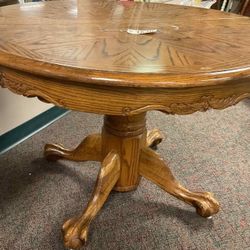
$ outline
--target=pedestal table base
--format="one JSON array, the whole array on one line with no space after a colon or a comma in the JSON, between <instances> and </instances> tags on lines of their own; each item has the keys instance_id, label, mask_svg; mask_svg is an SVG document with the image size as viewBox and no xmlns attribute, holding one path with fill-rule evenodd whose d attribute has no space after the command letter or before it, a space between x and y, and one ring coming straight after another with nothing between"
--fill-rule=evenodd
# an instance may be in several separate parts
<instances>
[{"instance_id":1,"label":"pedestal table base","mask_svg":"<svg viewBox=\"0 0 250 250\"><path fill-rule=\"evenodd\" d=\"M87 136L76 149L72 150L66 149L59 145L53 144L47 144L45 147L45 155L48 160L53 160L64 159L76 161L98 161L102 162L93 193L91 198L86 208L80 216L68 220L63 224L64 240L65 246L71 249L79 249L86 241L90 224L103 205L112 190L123 192L135 190L139 184L141 176L153 182L170 194L183 201L195 207L198 214L204 217L209 217L219 211L219 205L210 192L192 192L185 188L176 180L168 166L153 149L161 142L163 138L161 134L157 129L147 132L146 127L146 113L134 116L105 116L103 129L101 134L95 134Z\"/></svg>"}]
</instances>

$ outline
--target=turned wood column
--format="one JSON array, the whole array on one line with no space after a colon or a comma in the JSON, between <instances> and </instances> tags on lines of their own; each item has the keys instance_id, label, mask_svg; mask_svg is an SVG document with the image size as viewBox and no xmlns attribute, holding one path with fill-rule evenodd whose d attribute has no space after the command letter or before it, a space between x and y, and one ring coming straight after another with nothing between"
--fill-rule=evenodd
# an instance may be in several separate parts
<instances>
[{"instance_id":1,"label":"turned wood column","mask_svg":"<svg viewBox=\"0 0 250 250\"><path fill-rule=\"evenodd\" d=\"M141 149L146 146L146 112L141 114L132 116L114 116L106 115L104 118L104 123L102 131L102 153L104 158L110 151L114 151L118 153L120 157L120 170L121 168L120 176L114 188L114 190L122 192L129 191L136 189L138 185L140 180L139 169L139 162Z\"/></svg>"}]
</instances>

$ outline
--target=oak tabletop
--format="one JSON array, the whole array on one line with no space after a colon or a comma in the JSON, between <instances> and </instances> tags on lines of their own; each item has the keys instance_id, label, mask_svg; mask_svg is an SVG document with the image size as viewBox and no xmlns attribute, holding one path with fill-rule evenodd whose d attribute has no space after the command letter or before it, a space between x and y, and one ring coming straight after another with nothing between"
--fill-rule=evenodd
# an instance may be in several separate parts
<instances>
[{"instance_id":1,"label":"oak tabletop","mask_svg":"<svg viewBox=\"0 0 250 250\"><path fill-rule=\"evenodd\" d=\"M0 65L39 75L48 76L86 83L127 86L148 87L173 87L215 85L236 78L250 78L250 18L218 11L175 5L152 3L123 2L102 0L67 0L64 1L41 2L9 6L0 8ZM156 30L150 34L129 34L127 29L138 30Z\"/></svg>"}]
</instances>

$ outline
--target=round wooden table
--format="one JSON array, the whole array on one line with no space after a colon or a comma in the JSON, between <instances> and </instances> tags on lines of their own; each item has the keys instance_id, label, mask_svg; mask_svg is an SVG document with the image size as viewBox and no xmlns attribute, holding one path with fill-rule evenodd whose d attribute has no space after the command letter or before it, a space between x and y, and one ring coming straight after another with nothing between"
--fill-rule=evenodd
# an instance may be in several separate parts
<instances>
[{"instance_id":1,"label":"round wooden table","mask_svg":"<svg viewBox=\"0 0 250 250\"><path fill-rule=\"evenodd\" d=\"M63 225L65 246L74 249L80 248L87 238L90 223L102 206L112 190L124 192L136 189L142 176L147 178L172 195L195 207L198 214L206 218L218 212L220 206L211 193L205 192L192 192L185 188L175 179L167 165L153 149L163 138L159 130L146 131L146 111L158 110L168 114L184 115L199 111L205 111L211 108L222 109L235 104L241 100L250 96L250 18L209 10L172 5L99 0L63 1L32 3L19 6L4 7L0 9L0 85L18 94L39 99L68 109L105 115L102 133L90 135L83 140L76 149L70 150L55 144L45 145L45 155L48 160L66 159L76 161L101 161L101 166L92 197L82 215L68 220ZM132 33L137 31L154 30L149 34L130 34L127 29L132 29Z\"/></svg>"}]
</instances>

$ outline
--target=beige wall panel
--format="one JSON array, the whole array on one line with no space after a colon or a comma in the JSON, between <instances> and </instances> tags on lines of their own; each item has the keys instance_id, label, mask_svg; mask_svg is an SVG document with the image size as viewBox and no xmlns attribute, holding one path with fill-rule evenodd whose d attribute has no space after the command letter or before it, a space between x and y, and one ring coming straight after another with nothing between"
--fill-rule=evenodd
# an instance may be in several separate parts
<instances>
[{"instance_id":1,"label":"beige wall panel","mask_svg":"<svg viewBox=\"0 0 250 250\"><path fill-rule=\"evenodd\" d=\"M12 93L6 89L0 89L0 135L5 133L23 123L29 120L39 114L47 110L54 105L44 103L40 101L36 98L28 98L18 95Z\"/></svg>"}]
</instances>

